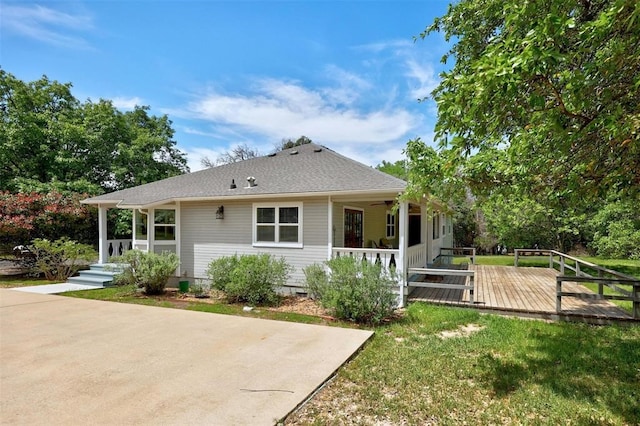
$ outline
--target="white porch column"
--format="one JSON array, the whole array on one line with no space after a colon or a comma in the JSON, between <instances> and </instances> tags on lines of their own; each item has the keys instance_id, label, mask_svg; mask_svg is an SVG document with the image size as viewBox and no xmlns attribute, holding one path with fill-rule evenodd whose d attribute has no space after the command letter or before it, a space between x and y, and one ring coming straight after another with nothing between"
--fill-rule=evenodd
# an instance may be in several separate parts
<instances>
[{"instance_id":1,"label":"white porch column","mask_svg":"<svg viewBox=\"0 0 640 426\"><path fill-rule=\"evenodd\" d=\"M99 242L98 246L99 248L99 256L98 263L103 264L108 263L108 256L107 227L107 208L100 205L98 207L98 220Z\"/></svg>"},{"instance_id":2,"label":"white porch column","mask_svg":"<svg viewBox=\"0 0 640 426\"><path fill-rule=\"evenodd\" d=\"M400 277L399 288L398 303L399 307L404 307L405 303L405 286L407 278L407 266L408 220L408 204L405 200L399 203L399 227L398 231L399 235L399 258L397 264L400 268Z\"/></svg>"},{"instance_id":3,"label":"white porch column","mask_svg":"<svg viewBox=\"0 0 640 426\"><path fill-rule=\"evenodd\" d=\"M330 260L332 256L333 242L333 202L330 196L328 198L328 214L327 212L328 224L327 233L328 239L328 249L327 260Z\"/></svg>"}]
</instances>

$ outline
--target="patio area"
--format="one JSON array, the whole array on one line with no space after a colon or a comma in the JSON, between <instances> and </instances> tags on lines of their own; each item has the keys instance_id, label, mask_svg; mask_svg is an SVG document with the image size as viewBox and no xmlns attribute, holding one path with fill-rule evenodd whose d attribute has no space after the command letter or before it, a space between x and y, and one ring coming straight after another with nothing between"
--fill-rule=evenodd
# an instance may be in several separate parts
<instances>
[{"instance_id":1,"label":"patio area","mask_svg":"<svg viewBox=\"0 0 640 426\"><path fill-rule=\"evenodd\" d=\"M556 313L556 278L558 271L548 268L518 267L478 265L469 265L469 269L475 271L474 308L521 316L571 320L581 320L589 322L634 321L632 315L607 300L590 300L573 297L562 297L562 313ZM408 302L422 301L432 303L468 307L470 298L469 290L462 290L438 288L418 288L412 289L408 296ZM594 293L584 286L573 283L565 283L562 291L590 294ZM461 285L467 277L444 276L442 282Z\"/></svg>"}]
</instances>

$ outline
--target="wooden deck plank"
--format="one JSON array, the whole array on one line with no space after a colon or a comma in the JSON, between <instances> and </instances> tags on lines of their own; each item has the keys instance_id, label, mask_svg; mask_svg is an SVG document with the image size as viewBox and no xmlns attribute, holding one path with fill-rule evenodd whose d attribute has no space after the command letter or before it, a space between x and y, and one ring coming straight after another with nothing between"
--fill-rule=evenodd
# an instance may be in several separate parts
<instances>
[{"instance_id":1,"label":"wooden deck plank","mask_svg":"<svg viewBox=\"0 0 640 426\"><path fill-rule=\"evenodd\" d=\"M475 270L474 306L481 308L535 314L556 315L556 281L557 271L549 268L515 267L484 265L470 265L471 269ZM615 319L632 319L631 315L608 300L591 300L573 297L562 297L562 315ZM469 290L440 289L432 288L416 288L409 294L409 301L421 301L462 306L468 306L470 298ZM593 294L591 290L577 283L563 283L563 291ZM464 283L464 277L445 277L446 282L455 283Z\"/></svg>"}]
</instances>

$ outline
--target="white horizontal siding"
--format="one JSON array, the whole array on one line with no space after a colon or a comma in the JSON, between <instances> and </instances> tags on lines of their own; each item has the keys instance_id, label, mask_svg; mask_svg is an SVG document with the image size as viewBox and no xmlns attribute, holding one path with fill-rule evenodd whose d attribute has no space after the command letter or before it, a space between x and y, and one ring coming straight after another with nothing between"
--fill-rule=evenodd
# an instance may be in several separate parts
<instances>
[{"instance_id":1,"label":"white horizontal siding","mask_svg":"<svg viewBox=\"0 0 640 426\"><path fill-rule=\"evenodd\" d=\"M253 200L249 202L230 201L214 202L182 203L181 218L181 269L186 277L195 278L206 278L207 265L214 259L235 254L246 254L269 253L279 257L284 257L293 268L289 284L294 287L302 287L304 283L303 268L311 264L324 261L327 257L327 198L317 198L297 201L303 201L303 248L269 248L252 246L252 232L253 202L264 202L269 200ZM215 211L220 205L224 205L224 219L215 219Z\"/></svg>"}]
</instances>

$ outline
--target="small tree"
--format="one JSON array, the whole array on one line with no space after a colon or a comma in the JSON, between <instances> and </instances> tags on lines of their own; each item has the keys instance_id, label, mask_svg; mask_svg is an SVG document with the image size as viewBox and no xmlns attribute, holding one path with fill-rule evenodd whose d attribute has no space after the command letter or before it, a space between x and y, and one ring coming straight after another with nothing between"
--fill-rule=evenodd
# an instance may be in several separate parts
<instances>
[{"instance_id":1,"label":"small tree","mask_svg":"<svg viewBox=\"0 0 640 426\"><path fill-rule=\"evenodd\" d=\"M117 276L116 283L120 285L130 284L134 285L138 288L144 288L144 292L148 295L153 295L162 294L170 277L173 276L180 263L179 258L175 253L168 253L158 254L151 252L143 252L139 250L130 250L114 261L125 265L123 273Z\"/></svg>"},{"instance_id":2,"label":"small tree","mask_svg":"<svg viewBox=\"0 0 640 426\"><path fill-rule=\"evenodd\" d=\"M97 253L91 246L72 241L66 238L63 238L53 241L45 239L34 239L32 247L32 251L35 255L35 266L37 270L45 275L45 278L51 281L65 281L71 276L78 272L81 267L88 262L94 261L97 257Z\"/></svg>"},{"instance_id":3,"label":"small tree","mask_svg":"<svg viewBox=\"0 0 640 426\"><path fill-rule=\"evenodd\" d=\"M330 270L328 274L321 265L312 265L304 269L309 291L312 297L317 297L324 307L331 310L336 317L341 319L370 324L378 324L392 314L397 302L393 287L397 282L397 276L394 270L389 271L378 264L374 264L351 257L345 256L332 259L324 263Z\"/></svg>"}]
</instances>

